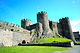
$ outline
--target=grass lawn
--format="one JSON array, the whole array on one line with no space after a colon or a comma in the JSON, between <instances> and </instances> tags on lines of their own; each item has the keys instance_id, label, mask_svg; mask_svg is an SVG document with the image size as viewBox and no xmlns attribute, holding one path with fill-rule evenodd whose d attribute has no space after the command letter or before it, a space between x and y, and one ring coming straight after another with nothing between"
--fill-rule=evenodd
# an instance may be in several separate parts
<instances>
[{"instance_id":1,"label":"grass lawn","mask_svg":"<svg viewBox=\"0 0 80 53\"><path fill-rule=\"evenodd\" d=\"M52 53L56 51L61 51L69 49L70 48L64 47L60 47L48 46L11 46L9 47L0 47L0 53Z\"/></svg>"},{"instance_id":2,"label":"grass lawn","mask_svg":"<svg viewBox=\"0 0 80 53\"><path fill-rule=\"evenodd\" d=\"M72 41L72 40L64 38L56 38L50 37L52 38L47 38L38 40L38 43L41 43L46 42L44 43L48 42L52 42L54 41L61 42Z\"/></svg>"},{"instance_id":3,"label":"grass lawn","mask_svg":"<svg viewBox=\"0 0 80 53\"><path fill-rule=\"evenodd\" d=\"M80 44L80 41L76 41L77 44Z\"/></svg>"}]
</instances>

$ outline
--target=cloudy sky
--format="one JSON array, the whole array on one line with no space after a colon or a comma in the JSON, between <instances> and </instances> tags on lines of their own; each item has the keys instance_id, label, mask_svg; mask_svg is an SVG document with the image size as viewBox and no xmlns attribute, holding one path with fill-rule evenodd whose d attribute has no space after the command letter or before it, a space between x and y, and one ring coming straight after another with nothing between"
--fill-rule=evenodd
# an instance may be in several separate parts
<instances>
[{"instance_id":1,"label":"cloudy sky","mask_svg":"<svg viewBox=\"0 0 80 53\"><path fill-rule=\"evenodd\" d=\"M32 20L32 24L36 23L37 22L36 15L38 12L42 11L46 11L48 13L48 17L50 17L47 19L54 21L58 21L60 18L65 17L69 17L69 18L71 21L71 23L73 31L80 31L80 0L0 0L0 20L6 21L14 24L17 24L21 25L21 19L28 18L26 19L31 19Z\"/></svg>"}]
</instances>

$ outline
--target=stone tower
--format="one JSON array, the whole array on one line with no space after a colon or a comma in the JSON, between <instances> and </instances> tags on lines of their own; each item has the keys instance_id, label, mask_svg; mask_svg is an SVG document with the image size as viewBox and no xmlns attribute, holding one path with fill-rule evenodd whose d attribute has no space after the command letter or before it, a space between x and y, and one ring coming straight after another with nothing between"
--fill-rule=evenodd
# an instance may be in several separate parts
<instances>
[{"instance_id":1,"label":"stone tower","mask_svg":"<svg viewBox=\"0 0 80 53\"><path fill-rule=\"evenodd\" d=\"M26 26L32 25L31 24L31 20L26 19L22 19L21 22L21 27L25 28L26 30Z\"/></svg>"},{"instance_id":2,"label":"stone tower","mask_svg":"<svg viewBox=\"0 0 80 53\"><path fill-rule=\"evenodd\" d=\"M43 31L42 26L43 25L39 22L38 24L37 22L37 37L40 38L40 36L41 36Z\"/></svg>"},{"instance_id":3,"label":"stone tower","mask_svg":"<svg viewBox=\"0 0 80 53\"><path fill-rule=\"evenodd\" d=\"M46 12L40 11L42 12L38 12L37 17L37 23L41 23L43 26L42 25L43 29L43 35L48 33L49 29L49 24L48 17L48 13Z\"/></svg>"},{"instance_id":4,"label":"stone tower","mask_svg":"<svg viewBox=\"0 0 80 53\"><path fill-rule=\"evenodd\" d=\"M75 42L74 34L73 34L71 26L70 21L68 17L66 17L59 20L60 27L62 28L62 29L60 33L62 33L60 34L68 38L73 40Z\"/></svg>"}]
</instances>

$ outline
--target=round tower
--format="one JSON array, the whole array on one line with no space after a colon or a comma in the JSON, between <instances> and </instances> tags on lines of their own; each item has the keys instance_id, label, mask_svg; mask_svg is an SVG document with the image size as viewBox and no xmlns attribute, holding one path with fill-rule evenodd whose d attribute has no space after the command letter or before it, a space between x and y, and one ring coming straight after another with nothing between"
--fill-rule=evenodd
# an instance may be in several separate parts
<instances>
[{"instance_id":1,"label":"round tower","mask_svg":"<svg viewBox=\"0 0 80 53\"><path fill-rule=\"evenodd\" d=\"M70 35L71 39L75 42L75 38L73 33L72 30L72 29L69 18L67 17L65 17L65 19L67 26L68 32Z\"/></svg>"},{"instance_id":2,"label":"round tower","mask_svg":"<svg viewBox=\"0 0 80 53\"><path fill-rule=\"evenodd\" d=\"M37 22L40 22L43 26L43 31L44 35L46 32L47 34L49 30L49 26L48 17L48 13L44 11L45 12L42 11L40 12L38 12L37 17Z\"/></svg>"},{"instance_id":3,"label":"round tower","mask_svg":"<svg viewBox=\"0 0 80 53\"><path fill-rule=\"evenodd\" d=\"M61 25L62 29L62 32L63 36L67 37L67 38L71 39L75 42L74 34L73 34L71 26L70 21L68 17L66 17L59 20L59 21Z\"/></svg>"}]
</instances>

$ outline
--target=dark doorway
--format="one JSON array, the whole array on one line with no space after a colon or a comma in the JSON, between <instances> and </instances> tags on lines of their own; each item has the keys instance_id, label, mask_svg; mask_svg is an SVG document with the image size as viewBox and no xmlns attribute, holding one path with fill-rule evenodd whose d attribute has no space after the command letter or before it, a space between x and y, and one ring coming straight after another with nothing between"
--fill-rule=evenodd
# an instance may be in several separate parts
<instances>
[{"instance_id":1,"label":"dark doorway","mask_svg":"<svg viewBox=\"0 0 80 53\"><path fill-rule=\"evenodd\" d=\"M26 44L26 41L24 40L23 39L22 44Z\"/></svg>"}]
</instances>

